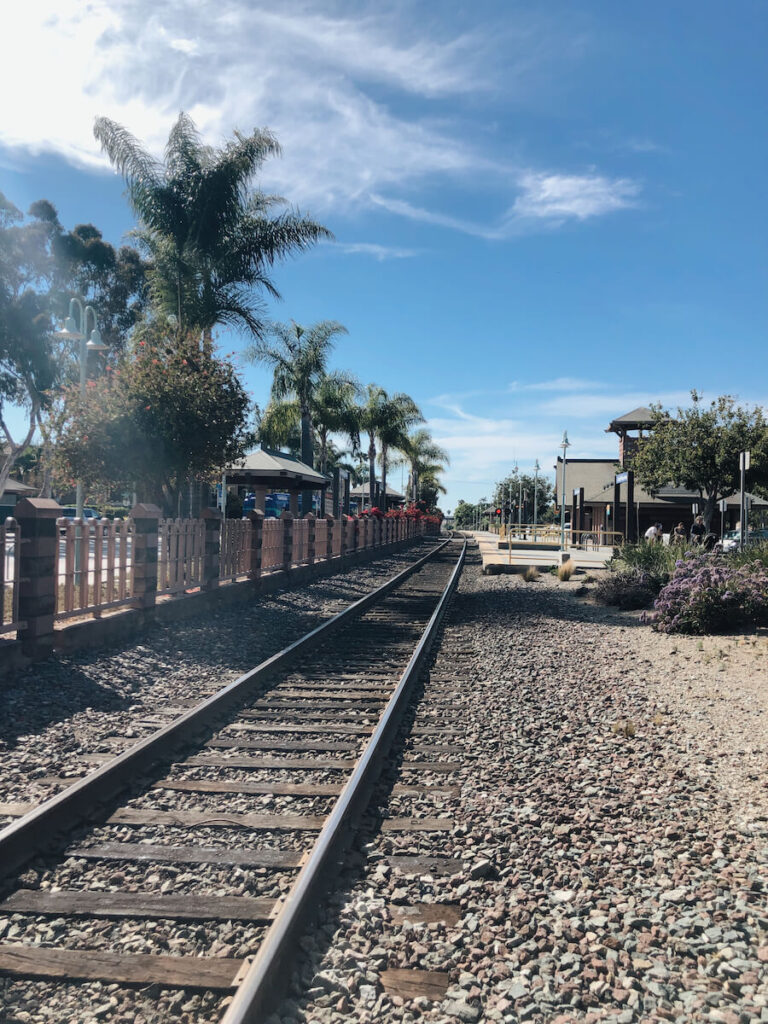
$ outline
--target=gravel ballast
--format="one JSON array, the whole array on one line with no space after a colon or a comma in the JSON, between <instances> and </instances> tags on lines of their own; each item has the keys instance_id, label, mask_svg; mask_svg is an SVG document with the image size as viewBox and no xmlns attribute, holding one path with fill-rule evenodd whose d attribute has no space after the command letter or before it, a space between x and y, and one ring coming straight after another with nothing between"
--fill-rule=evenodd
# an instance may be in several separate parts
<instances>
[{"instance_id":1,"label":"gravel ballast","mask_svg":"<svg viewBox=\"0 0 768 1024\"><path fill-rule=\"evenodd\" d=\"M764 777L749 779L765 756L765 673L762 691L727 691L716 658L704 659L708 645L675 643L690 671L676 673L666 645L631 613L615 613L590 604L580 582L564 585L549 576L530 584L515 576L482 577L476 564L465 571L415 723L423 726L440 720L453 729L449 742L463 747L460 772L418 780L461 785L461 796L385 797L381 814L453 817L451 832L376 833L361 837L359 879L335 902L304 944L309 956L298 970L293 993L269 1022L487 1021L586 1022L695 1021L740 1024L768 1020L768 829ZM718 700L710 721L705 700L686 699L715 685L732 697L749 740L749 759L718 758L717 743L728 731ZM406 998L385 990L382 973L394 967L447 972L448 989L442 1001ZM412 873L387 861L394 853L456 857L462 868L451 875ZM458 923L399 921L396 907L435 902L459 904ZM745 656L743 667L760 674L763 659ZM413 771L389 781L414 781Z\"/></svg>"},{"instance_id":2,"label":"gravel ballast","mask_svg":"<svg viewBox=\"0 0 768 1024\"><path fill-rule=\"evenodd\" d=\"M0 802L39 802L60 789L45 777L81 774L95 765L83 759L84 754L117 754L186 710L189 705L214 692L384 582L426 553L431 542L420 542L409 549L294 590L285 590L177 623L157 625L143 637L114 648L56 655L46 662L0 682L0 756L4 769L0 778Z\"/></svg>"}]
</instances>

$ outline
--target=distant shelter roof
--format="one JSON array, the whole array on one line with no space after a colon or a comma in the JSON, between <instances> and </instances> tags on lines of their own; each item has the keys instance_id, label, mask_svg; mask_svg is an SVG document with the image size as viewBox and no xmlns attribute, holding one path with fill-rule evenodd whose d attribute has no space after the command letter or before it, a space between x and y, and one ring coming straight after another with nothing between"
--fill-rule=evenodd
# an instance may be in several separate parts
<instances>
[{"instance_id":1,"label":"distant shelter roof","mask_svg":"<svg viewBox=\"0 0 768 1024\"><path fill-rule=\"evenodd\" d=\"M628 430L641 429L646 429L651 427L653 423L653 412L650 408L641 406L611 421L605 432L623 433Z\"/></svg>"},{"instance_id":2,"label":"distant shelter roof","mask_svg":"<svg viewBox=\"0 0 768 1024\"><path fill-rule=\"evenodd\" d=\"M290 454L266 448L262 448L248 454L241 460L227 467L225 471L227 482L234 485L274 487L283 491L299 490L309 488L316 489L329 485L329 479Z\"/></svg>"},{"instance_id":3,"label":"distant shelter roof","mask_svg":"<svg viewBox=\"0 0 768 1024\"><path fill-rule=\"evenodd\" d=\"M6 482L5 488L3 493L7 494L28 495L33 493L36 489L35 487L25 484L22 482L9 478Z\"/></svg>"},{"instance_id":4,"label":"distant shelter roof","mask_svg":"<svg viewBox=\"0 0 768 1024\"><path fill-rule=\"evenodd\" d=\"M353 486L350 490L350 497L355 498L365 498L369 497L370 491L368 482ZM386 487L386 494L387 498L396 501L401 500L405 500L405 496L396 490L388 484Z\"/></svg>"}]
</instances>

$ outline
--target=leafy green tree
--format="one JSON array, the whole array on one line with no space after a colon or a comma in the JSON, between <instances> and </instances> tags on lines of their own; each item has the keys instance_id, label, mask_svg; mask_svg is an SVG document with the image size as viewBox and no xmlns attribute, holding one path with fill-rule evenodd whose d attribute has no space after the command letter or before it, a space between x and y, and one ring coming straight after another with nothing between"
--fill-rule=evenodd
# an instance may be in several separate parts
<instances>
[{"instance_id":1,"label":"leafy green tree","mask_svg":"<svg viewBox=\"0 0 768 1024\"><path fill-rule=\"evenodd\" d=\"M0 495L3 491L15 463L31 442L42 411L48 403L50 390L56 383L59 370L50 333L51 321L45 278L50 265L50 226L44 219L34 214L26 222L20 211L0 192L0 427L5 449L0 459ZM26 423L19 438L13 438L8 414L14 408L23 410Z\"/></svg>"},{"instance_id":2,"label":"leafy green tree","mask_svg":"<svg viewBox=\"0 0 768 1024\"><path fill-rule=\"evenodd\" d=\"M112 355L122 351L132 330L146 313L149 295L147 276L149 267L135 248L124 246L117 249L103 239L101 231L92 224L78 224L70 231L65 231L59 226L57 216L54 222L56 230L52 238L52 253L55 263L53 303L54 311L60 318L65 316L70 296L75 294L94 307L98 316L98 325L103 339Z\"/></svg>"},{"instance_id":3,"label":"leafy green tree","mask_svg":"<svg viewBox=\"0 0 768 1024\"><path fill-rule=\"evenodd\" d=\"M522 483L523 502L522 522L529 523L533 521L534 501L534 490L536 497L536 506L537 522L545 522L549 519L554 500L554 488L552 482L544 476L524 473L517 476L512 474L495 484L493 502L498 507L508 507L511 492L512 504L515 508L513 519L518 522L519 512L517 506L519 502Z\"/></svg>"},{"instance_id":4,"label":"leafy green tree","mask_svg":"<svg viewBox=\"0 0 768 1024\"><path fill-rule=\"evenodd\" d=\"M192 120L182 112L170 133L162 163L154 158L124 127L104 117L96 120L94 134L127 183L129 201L141 225L137 235L151 257L150 283L156 308L165 316L174 315L180 338L188 331L201 330L209 340L212 327L226 323L261 337L265 329L263 294L279 296L269 274L274 264L306 249L320 239L333 237L325 227L291 209L276 212L286 201L253 188L253 181L266 159L280 153L279 143L268 130L255 130L249 135L238 133L219 150L204 144Z\"/></svg>"},{"instance_id":5,"label":"leafy green tree","mask_svg":"<svg viewBox=\"0 0 768 1024\"><path fill-rule=\"evenodd\" d=\"M652 406L653 420L649 436L640 439L632 464L638 481L645 489L653 493L670 484L698 492L703 504L702 514L708 531L719 500L735 494L740 488L739 452L750 450L752 467L748 475L748 485L756 483L764 486L768 479L768 425L761 408L739 406L731 395L723 395L706 405L694 389L691 393L692 407L685 409L679 408L674 419L659 405Z\"/></svg>"},{"instance_id":6,"label":"leafy green tree","mask_svg":"<svg viewBox=\"0 0 768 1024\"><path fill-rule=\"evenodd\" d=\"M293 398L298 404L301 427L301 458L305 464L313 466L313 404L321 384L328 376L327 364L336 335L348 333L344 326L334 321L321 321L306 328L292 321L287 324L273 323L268 330L273 340L260 339L253 343L246 354L254 360L265 363L273 368L272 400L280 402ZM302 491L302 515L311 512L311 491Z\"/></svg>"},{"instance_id":7,"label":"leafy green tree","mask_svg":"<svg viewBox=\"0 0 768 1024\"><path fill-rule=\"evenodd\" d=\"M205 481L245 453L255 440L249 426L250 401L231 363L206 350L201 352L196 337L188 337L172 341L139 342L135 350L126 353L116 369L109 367L103 377L89 382L85 401L81 401L76 391L70 394L57 452L62 471L70 477L82 479L87 487L128 487L138 489L152 501L162 496L168 512L177 510L180 492L189 476Z\"/></svg>"},{"instance_id":8,"label":"leafy green tree","mask_svg":"<svg viewBox=\"0 0 768 1024\"><path fill-rule=\"evenodd\" d=\"M471 528L475 520L477 506L460 499L458 502L454 511L454 521L457 529L467 529Z\"/></svg>"}]
</instances>

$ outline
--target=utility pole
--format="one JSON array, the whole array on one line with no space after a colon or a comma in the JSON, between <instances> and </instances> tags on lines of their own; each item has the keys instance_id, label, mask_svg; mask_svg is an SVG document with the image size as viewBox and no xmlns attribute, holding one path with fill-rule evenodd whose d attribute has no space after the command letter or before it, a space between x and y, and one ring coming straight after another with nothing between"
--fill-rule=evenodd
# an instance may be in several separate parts
<instances>
[{"instance_id":1,"label":"utility pole","mask_svg":"<svg viewBox=\"0 0 768 1024\"><path fill-rule=\"evenodd\" d=\"M750 467L750 451L742 451L740 454L740 549L743 551L746 545L748 535L747 518L746 483L746 472Z\"/></svg>"}]
</instances>

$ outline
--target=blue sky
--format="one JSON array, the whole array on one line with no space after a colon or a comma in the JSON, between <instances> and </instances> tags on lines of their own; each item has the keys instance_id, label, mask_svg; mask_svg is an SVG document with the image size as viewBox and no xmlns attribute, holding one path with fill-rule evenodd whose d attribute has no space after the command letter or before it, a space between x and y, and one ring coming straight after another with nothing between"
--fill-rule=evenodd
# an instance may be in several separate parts
<instances>
[{"instance_id":1,"label":"blue sky","mask_svg":"<svg viewBox=\"0 0 768 1024\"><path fill-rule=\"evenodd\" d=\"M262 183L326 222L338 240L278 269L275 278L285 300L271 307L274 319L339 319L351 332L337 347L336 364L392 390L407 390L421 405L434 435L452 453L444 507L485 494L514 464L552 466L563 429L568 429L573 457L614 455L616 438L603 432L608 420L650 400L677 405L694 386L709 397L729 391L747 402L768 402L766 358L766 132L768 13L763 0L625 4L555 0L543 5L503 0L374 3L312 2L269 5L251 0L38 0L7 11L4 23L15 40L0 66L0 187L19 207L43 196L55 203L66 226L92 221L116 244L133 223L120 180L106 165L92 136L93 118L102 114L118 120L158 152L179 109L188 110L211 143L221 143L235 127L270 126L283 145L283 157L265 165ZM250 366L244 371L258 401L268 397L268 374Z\"/></svg>"}]
</instances>

